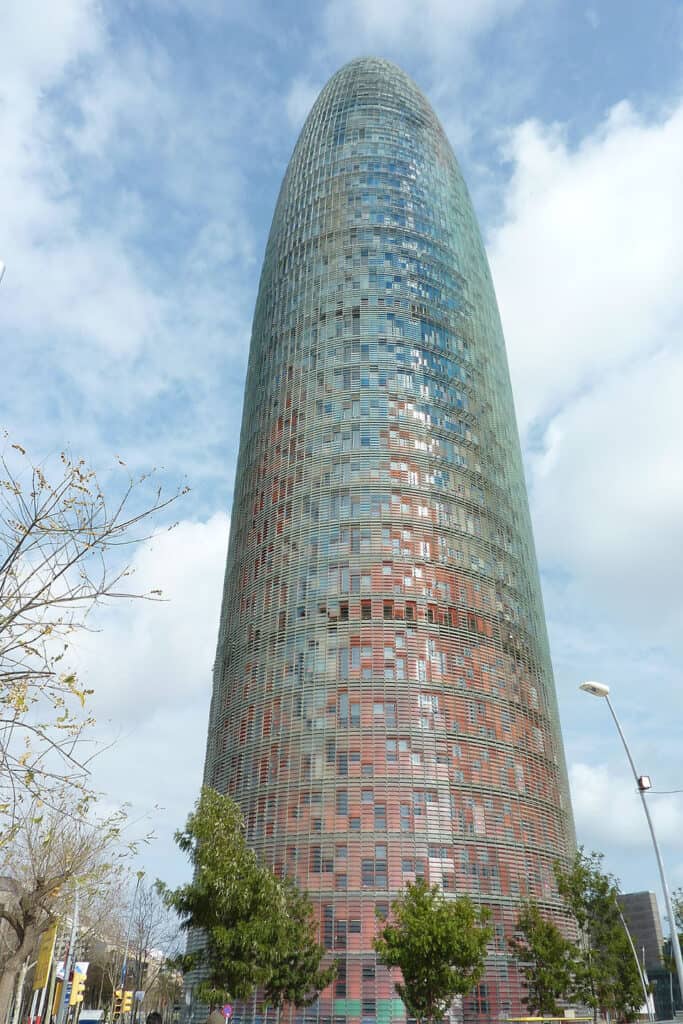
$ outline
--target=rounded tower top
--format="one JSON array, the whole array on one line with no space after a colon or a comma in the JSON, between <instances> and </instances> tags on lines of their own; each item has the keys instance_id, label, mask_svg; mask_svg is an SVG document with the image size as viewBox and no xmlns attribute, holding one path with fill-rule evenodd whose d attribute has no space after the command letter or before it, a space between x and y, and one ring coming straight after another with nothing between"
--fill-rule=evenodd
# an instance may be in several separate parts
<instances>
[{"instance_id":1,"label":"rounded tower top","mask_svg":"<svg viewBox=\"0 0 683 1024\"><path fill-rule=\"evenodd\" d=\"M295 155L312 130L318 138L330 132L337 133L351 113L356 118L365 118L370 110L377 108L390 113L419 132L426 129L432 137L430 141L433 147L436 137L440 148L447 150L450 158L456 162L442 126L428 100L410 76L395 63L375 56L364 56L353 59L339 69L328 81L321 91L307 118L295 151Z\"/></svg>"}]
</instances>

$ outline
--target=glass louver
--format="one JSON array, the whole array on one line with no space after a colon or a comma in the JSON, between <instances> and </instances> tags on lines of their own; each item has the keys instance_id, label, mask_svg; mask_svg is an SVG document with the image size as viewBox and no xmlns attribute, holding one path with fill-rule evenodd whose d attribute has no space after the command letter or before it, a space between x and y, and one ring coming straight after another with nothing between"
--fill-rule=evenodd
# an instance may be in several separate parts
<instances>
[{"instance_id":1,"label":"glass louver","mask_svg":"<svg viewBox=\"0 0 683 1024\"><path fill-rule=\"evenodd\" d=\"M551 864L571 854L573 835L559 725L504 344L489 269L466 188L445 135L426 99L400 68L371 57L345 65L323 89L303 128L284 178L268 242L254 319L210 719L205 782L236 797L246 814L249 840L276 869L296 877L320 907L321 939L340 965L338 978L316 1006L291 1015L308 1022L382 1024L406 1018L388 972L376 964L371 945L380 914L406 883L421 877L451 893L468 892L491 908L495 929L485 981L460 1009L466 1019L496 1019L522 1012L519 978L506 946L521 898L532 896L560 916ZM263 1014L257 1004L236 1009L242 1022Z\"/></svg>"}]
</instances>

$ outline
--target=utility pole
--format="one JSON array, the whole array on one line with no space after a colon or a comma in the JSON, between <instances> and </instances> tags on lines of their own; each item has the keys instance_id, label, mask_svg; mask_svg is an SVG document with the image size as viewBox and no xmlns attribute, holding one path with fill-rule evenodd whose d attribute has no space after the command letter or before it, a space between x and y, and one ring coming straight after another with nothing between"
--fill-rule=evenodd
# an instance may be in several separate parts
<instances>
[{"instance_id":1,"label":"utility pole","mask_svg":"<svg viewBox=\"0 0 683 1024\"><path fill-rule=\"evenodd\" d=\"M69 1004L70 991L69 988L69 982L75 961L75 951L77 936L79 909L79 891L76 887L74 902L74 911L72 921L71 932L68 950L65 959L63 989L62 987L61 997L56 1020L56 1024L64 1024L65 1019Z\"/></svg>"},{"instance_id":2,"label":"utility pole","mask_svg":"<svg viewBox=\"0 0 683 1024\"><path fill-rule=\"evenodd\" d=\"M128 966L128 957L131 933L133 925L134 917L135 905L140 885L145 873L144 871L137 871L137 880L130 911L130 915L128 924L124 954L121 975L121 983L122 999L125 999L125 992L126 978ZM131 1012L130 1019L133 1019L133 1012ZM63 1024L59 1020L56 1024Z\"/></svg>"}]
</instances>

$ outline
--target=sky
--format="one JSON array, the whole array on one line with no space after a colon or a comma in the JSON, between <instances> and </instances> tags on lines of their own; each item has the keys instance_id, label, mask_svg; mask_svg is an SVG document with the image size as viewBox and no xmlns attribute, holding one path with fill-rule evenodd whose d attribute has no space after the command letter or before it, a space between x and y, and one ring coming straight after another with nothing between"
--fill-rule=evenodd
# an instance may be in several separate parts
<instances>
[{"instance_id":1,"label":"sky","mask_svg":"<svg viewBox=\"0 0 683 1024\"><path fill-rule=\"evenodd\" d=\"M483 231L505 330L553 656L579 843L602 852L625 891L657 888L656 867L640 805L608 709L576 688L586 677L607 681L640 772L652 775L651 807L672 886L683 886L683 794L679 743L683 713L683 482L680 396L683 391L683 7L672 0L316 0L238 3L234 0L4 0L0 38L0 257L8 266L0 288L0 424L40 462L50 463L64 447L97 467L111 493L154 466L168 486L188 482L191 492L173 508L174 530L164 528L135 554L136 582L164 591L164 603L122 602L101 610L73 650L74 665L90 687L101 741L116 740L94 763L95 781L112 803L126 800L155 827L157 838L139 856L148 875L176 882L188 872L172 841L199 791L252 314L265 243L282 175L306 115L323 84L346 60L369 53L395 61L416 80L440 117L464 172Z\"/></svg>"}]
</instances>

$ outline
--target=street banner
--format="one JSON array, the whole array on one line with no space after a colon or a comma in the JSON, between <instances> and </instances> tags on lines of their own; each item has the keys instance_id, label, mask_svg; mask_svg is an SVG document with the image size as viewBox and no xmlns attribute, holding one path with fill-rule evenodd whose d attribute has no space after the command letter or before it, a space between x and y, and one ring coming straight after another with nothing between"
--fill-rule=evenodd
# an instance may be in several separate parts
<instances>
[{"instance_id":1,"label":"street banner","mask_svg":"<svg viewBox=\"0 0 683 1024\"><path fill-rule=\"evenodd\" d=\"M57 922L55 921L42 935L40 942L33 983L33 991L47 987L49 979L57 932Z\"/></svg>"}]
</instances>

